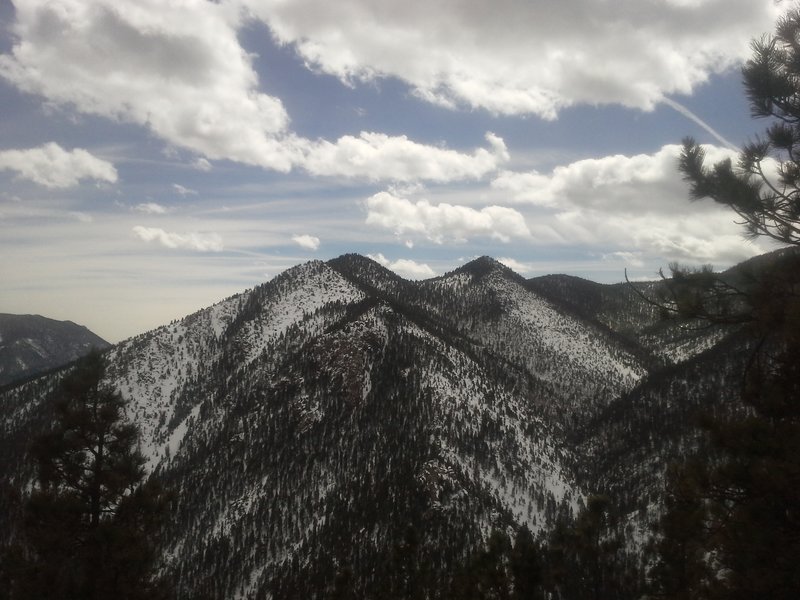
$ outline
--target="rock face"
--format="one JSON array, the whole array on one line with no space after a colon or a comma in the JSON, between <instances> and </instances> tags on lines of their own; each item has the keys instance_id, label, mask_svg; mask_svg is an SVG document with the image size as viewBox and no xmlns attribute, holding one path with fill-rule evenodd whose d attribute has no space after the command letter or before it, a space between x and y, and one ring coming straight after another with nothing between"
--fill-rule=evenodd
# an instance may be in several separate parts
<instances>
[{"instance_id":1,"label":"rock face","mask_svg":"<svg viewBox=\"0 0 800 600\"><path fill-rule=\"evenodd\" d=\"M85 354L93 347L103 349L110 347L108 343L84 327L69 321L58 321L35 315L0 314L0 386L43 373L62 366Z\"/></svg>"},{"instance_id":2,"label":"rock face","mask_svg":"<svg viewBox=\"0 0 800 600\"><path fill-rule=\"evenodd\" d=\"M444 276L418 283L407 282L367 258L350 254L326 263L317 261L295 267L267 283L108 349L108 380L129 402L129 417L139 425L148 467L178 493L163 553L164 567L176 582L182 597L324 598L330 595L338 573L351 572L353 589L363 598L401 597L412 567L416 584L430 597L443 597L448 569L480 544L492 529L526 524L533 532L551 529L559 514L575 510L586 494L610 490L628 516L624 533L632 549L640 546L659 507L660 479L668 460L698 443L687 416L703 402L723 402L726 373L735 372L746 342L719 332L686 332L679 322L667 325L626 286L605 286L562 276L526 280L486 256ZM57 374L0 393L0 479L17 487L33 475L22 443L43 427L42 400L57 386Z\"/></svg>"}]
</instances>

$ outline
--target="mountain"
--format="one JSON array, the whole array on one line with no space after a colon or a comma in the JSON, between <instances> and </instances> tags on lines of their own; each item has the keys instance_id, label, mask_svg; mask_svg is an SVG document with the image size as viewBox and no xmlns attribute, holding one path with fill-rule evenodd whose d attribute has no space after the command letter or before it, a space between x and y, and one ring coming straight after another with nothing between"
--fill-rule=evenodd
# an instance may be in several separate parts
<instances>
[{"instance_id":1,"label":"mountain","mask_svg":"<svg viewBox=\"0 0 800 600\"><path fill-rule=\"evenodd\" d=\"M63 366L86 354L93 347L103 350L111 345L84 327L69 321L59 321L36 315L24 315L0 314L0 386Z\"/></svg>"},{"instance_id":2,"label":"mountain","mask_svg":"<svg viewBox=\"0 0 800 600\"><path fill-rule=\"evenodd\" d=\"M656 368L681 362L717 344L728 332L726 327L714 326L710 327L705 323L690 323L680 320L662 318L660 308L645 299L657 300L664 291L664 281L601 284L566 275L549 275L527 280L526 284L529 289L580 318L594 323L609 330L631 344L647 352L653 362L650 367Z\"/></svg>"},{"instance_id":3,"label":"mountain","mask_svg":"<svg viewBox=\"0 0 800 600\"><path fill-rule=\"evenodd\" d=\"M450 574L496 530L528 526L534 533L550 531L561 517L576 513L589 493L612 492L624 513L622 534L630 548L640 548L659 509L660 480L668 459L700 444L687 416L706 402L722 404L748 341L718 332L700 331L683 322L666 323L628 287L600 285L564 276L527 280L486 256L441 277L410 283L363 256L346 255L325 263L315 261L290 269L269 282L108 349L108 380L129 402L129 416L139 427L149 470L178 492L163 549L163 566L183 597L326 598L340 574L349 573L354 598L446 597ZM43 400L57 388L58 373L0 392L0 486L20 490L33 476L26 443L47 425ZM0 497L0 531L10 531L19 506L10 493Z\"/></svg>"}]
</instances>

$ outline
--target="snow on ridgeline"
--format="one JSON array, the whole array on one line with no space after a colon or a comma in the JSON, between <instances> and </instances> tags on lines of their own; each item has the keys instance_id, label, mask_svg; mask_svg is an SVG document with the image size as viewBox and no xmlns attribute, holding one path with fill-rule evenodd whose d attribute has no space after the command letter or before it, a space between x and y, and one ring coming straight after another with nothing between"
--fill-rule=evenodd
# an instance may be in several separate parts
<instances>
[{"instance_id":1,"label":"snow on ridgeline","mask_svg":"<svg viewBox=\"0 0 800 600\"><path fill-rule=\"evenodd\" d=\"M140 427L141 449L148 461L147 468L152 470L160 460L179 447L181 438L187 427L189 417L170 428L175 412L175 399L189 381L197 377L203 365L211 364L218 356L217 342L221 333L233 319L251 291L234 296L182 319L122 342L109 351L109 369L108 378L128 402L129 417ZM203 400L198 397L197 406Z\"/></svg>"},{"instance_id":2,"label":"snow on ridgeline","mask_svg":"<svg viewBox=\"0 0 800 600\"><path fill-rule=\"evenodd\" d=\"M324 320L313 318L319 310L330 303L354 303L364 298L363 293L338 273L320 261L313 261L288 270L268 283L229 298L180 320L122 342L110 351L108 378L129 403L130 418L140 426L142 450L148 461L148 469L152 470L160 462L178 450L199 406L206 398L196 397L190 411L180 422L174 423L176 399L189 382L204 378L205 370L217 360L230 344L236 344L246 352L240 367L250 363L281 335L294 326L310 334L321 332L325 325ZM248 305L252 310L254 303L257 309L252 315L243 314ZM232 328L238 318L241 322L240 327Z\"/></svg>"},{"instance_id":3,"label":"snow on ridgeline","mask_svg":"<svg viewBox=\"0 0 800 600\"><path fill-rule=\"evenodd\" d=\"M248 349L244 362L252 362L269 344L294 326L303 329L309 334L317 334L322 332L320 320L308 319L325 306L338 303L347 304L357 303L365 297L362 291L326 264L317 260L292 268L277 277L261 288L264 295L260 304L261 312L246 322L242 330L237 334Z\"/></svg>"},{"instance_id":4,"label":"snow on ridgeline","mask_svg":"<svg viewBox=\"0 0 800 600\"><path fill-rule=\"evenodd\" d=\"M306 354L316 354L331 380L339 380L350 395L351 401L358 399L365 403L371 391L371 374L374 363L388 343L388 330L385 320L391 309L385 306L371 307L356 319L339 328L317 337ZM208 535L219 538L228 536L232 527L250 513L267 494L268 481L259 475L252 480L243 482L240 495L225 506L208 530ZM337 418L328 413L322 398L303 389L295 395L289 404L300 425L295 435L302 436L315 423L327 418ZM337 478L336 474L324 461L307 467L318 479L312 501L321 505L327 501L328 495L348 483ZM287 499L284 508L294 514L301 514L300 498ZM267 567L281 562L290 554L284 553L267 561ZM292 377L298 383L303 382L303 375L283 373L283 378ZM302 526L307 531L320 523L316 521ZM255 419L262 420L267 418L259 415Z\"/></svg>"},{"instance_id":5,"label":"snow on ridgeline","mask_svg":"<svg viewBox=\"0 0 800 600\"><path fill-rule=\"evenodd\" d=\"M542 530L549 523L545 508L567 503L575 511L581 494L565 468L563 451L555 447L546 425L524 397L486 383L491 379L473 359L410 322L401 327L406 335L414 337L424 346L435 348L434 355L442 357L434 363L421 365L419 374L423 393L430 393L434 408L434 427L439 456L428 464L420 476L425 480L448 479L452 482L470 480L485 490L519 523L525 523L534 532ZM480 524L487 538L493 524L487 521ZM482 446L487 449L481 459L474 449Z\"/></svg>"},{"instance_id":6,"label":"snow on ridgeline","mask_svg":"<svg viewBox=\"0 0 800 600\"><path fill-rule=\"evenodd\" d=\"M522 366L547 388L541 394L560 397L560 410L588 414L582 409L604 404L623 392L632 388L648 371L641 361L607 331L570 315L525 286L524 280L494 260L483 258L441 278L420 283L429 300L424 301L424 308L446 320L479 347L483 346L514 364Z\"/></svg>"},{"instance_id":7,"label":"snow on ridgeline","mask_svg":"<svg viewBox=\"0 0 800 600\"><path fill-rule=\"evenodd\" d=\"M582 322L559 311L548 301L497 273L493 273L490 278L490 284L506 302L506 309L511 320L524 330L530 331L537 336L544 348L559 357L559 362L569 361L576 369L583 369L591 373L592 377L603 378L615 375L621 380L623 387L628 388L646 374L646 370L635 357L620 348L616 347Z\"/></svg>"}]
</instances>

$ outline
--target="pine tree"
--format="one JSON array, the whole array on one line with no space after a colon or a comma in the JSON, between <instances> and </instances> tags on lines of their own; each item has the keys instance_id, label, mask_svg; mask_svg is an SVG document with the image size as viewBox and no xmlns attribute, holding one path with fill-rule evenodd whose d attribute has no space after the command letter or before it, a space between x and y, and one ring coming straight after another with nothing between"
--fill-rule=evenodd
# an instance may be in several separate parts
<instances>
[{"instance_id":1,"label":"pine tree","mask_svg":"<svg viewBox=\"0 0 800 600\"><path fill-rule=\"evenodd\" d=\"M686 140L679 165L695 200L708 197L734 210L751 237L767 237L792 248L742 275L723 277L704 269L694 271L674 267L665 309L681 315L721 323L745 325L751 331L755 348L745 371L741 390L742 409L737 415L707 420L704 424L711 442L709 457L696 457L672 476L665 516L661 519L658 563L654 572L659 596L669 598L759 598L788 599L800 596L800 444L800 300L800 124L800 9L791 10L778 22L775 34L753 42L753 55L742 71L753 116L772 120L763 137L745 146L735 167L730 160L708 167L702 148L691 139Z\"/></svg>"},{"instance_id":2,"label":"pine tree","mask_svg":"<svg viewBox=\"0 0 800 600\"><path fill-rule=\"evenodd\" d=\"M511 573L513 585L513 600L532 600L536 598L542 583L542 565L541 552L529 529L524 524L517 532L509 563L509 569Z\"/></svg>"},{"instance_id":3,"label":"pine tree","mask_svg":"<svg viewBox=\"0 0 800 600\"><path fill-rule=\"evenodd\" d=\"M447 597L456 600L511 600L511 577L508 572L511 543L504 531L494 530L491 534L485 548L479 549L470 559L463 570L454 577L450 592Z\"/></svg>"},{"instance_id":4,"label":"pine tree","mask_svg":"<svg viewBox=\"0 0 800 600\"><path fill-rule=\"evenodd\" d=\"M152 538L169 499L155 481L144 482L144 458L136 448L138 432L124 417L124 399L103 383L106 362L98 352L91 352L63 379L59 393L52 403L54 426L34 443L33 451L38 467L38 481L25 506L25 558L15 577L11 591L14 598L78 598L90 600L104 598L132 599L166 597L164 583L152 581L151 570L155 557Z\"/></svg>"},{"instance_id":5,"label":"pine tree","mask_svg":"<svg viewBox=\"0 0 800 600\"><path fill-rule=\"evenodd\" d=\"M579 516L574 529L575 549L578 561L579 573L574 574L583 580L585 592L585 597L600 600L605 589L610 562L607 557L610 553L609 542L604 534L608 532L608 514L610 499L605 496L592 496L587 499L586 508Z\"/></svg>"},{"instance_id":6,"label":"pine tree","mask_svg":"<svg viewBox=\"0 0 800 600\"><path fill-rule=\"evenodd\" d=\"M541 549L540 586L541 593L532 597L555 598L567 598L577 600L627 600L638 597L638 580L625 562L621 539L618 533L614 506L610 498L604 495L590 495L576 517L562 514Z\"/></svg>"},{"instance_id":7,"label":"pine tree","mask_svg":"<svg viewBox=\"0 0 800 600\"><path fill-rule=\"evenodd\" d=\"M689 600L709 597L709 583L712 578L712 569L706 556L706 546L703 541L707 535L705 529L708 518L707 507L697 490L705 487L705 480L708 476L706 463L695 458L683 464L670 465L667 475L665 506L666 511L660 522L659 531L660 536L654 543L657 560L650 573L652 580L657 582L660 597L672 600Z\"/></svg>"}]
</instances>

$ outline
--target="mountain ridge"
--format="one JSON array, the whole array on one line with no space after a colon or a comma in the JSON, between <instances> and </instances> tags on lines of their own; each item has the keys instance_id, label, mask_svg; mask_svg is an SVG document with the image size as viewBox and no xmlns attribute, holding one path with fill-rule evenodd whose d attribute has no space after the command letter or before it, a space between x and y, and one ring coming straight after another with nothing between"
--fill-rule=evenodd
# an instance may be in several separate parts
<instances>
[{"instance_id":1,"label":"mountain ridge","mask_svg":"<svg viewBox=\"0 0 800 600\"><path fill-rule=\"evenodd\" d=\"M681 415L669 386L691 375L699 360L719 361L708 349L722 342L696 334L683 354L637 338L674 339L683 325L647 321L630 303L641 299L614 287L600 304L599 317L584 316L546 281L534 285L495 260L484 256L437 278L410 283L365 256L345 255L327 262L313 261L292 268L270 281L108 349L107 381L128 400L128 415L139 427L148 470L179 492L162 555L162 569L176 580L181 596L325 598L340 570L349 568L361 597L380 598L400 586L403 575L394 564L398 541L413 536L418 559L433 566L420 583L434 597L445 597L448 573L486 540L491 530L526 526L535 532L548 532L562 516L576 512L588 494L611 489L625 508L630 531L622 532L631 548L638 547L657 511L659 470L676 450L695 443L685 427L676 429L657 447L647 442L660 415L642 413L648 405L675 419ZM33 475L21 439L31 439L45 424L42 401L58 387L56 375L0 392L1 484L18 486ZM642 465L627 477L619 472L630 454ZM666 368L674 369L663 391L653 383ZM635 498L652 500L643 512ZM718 380L697 389L719 389Z\"/></svg>"},{"instance_id":2,"label":"mountain ridge","mask_svg":"<svg viewBox=\"0 0 800 600\"><path fill-rule=\"evenodd\" d=\"M103 350L111 345L84 326L69 321L61 321L37 315L20 315L0 313L0 387L58 368L75 360L86 353L93 347Z\"/></svg>"}]
</instances>

